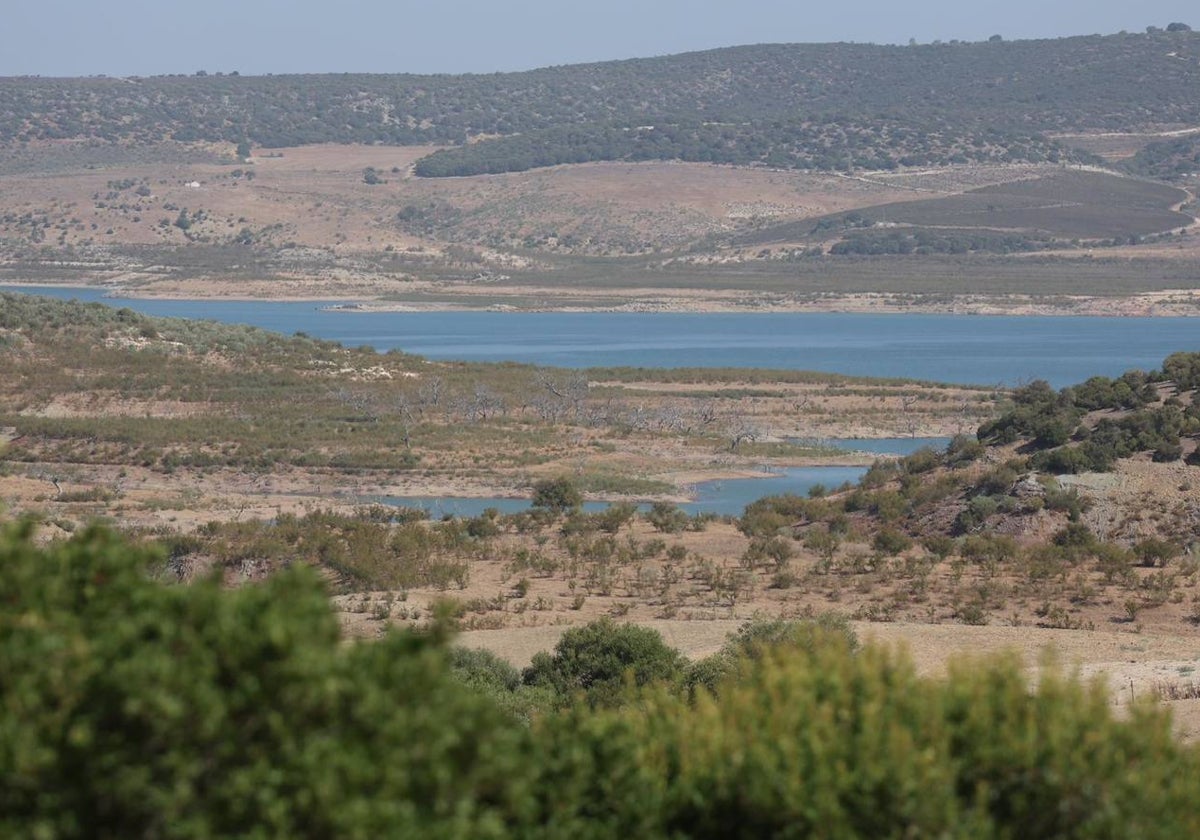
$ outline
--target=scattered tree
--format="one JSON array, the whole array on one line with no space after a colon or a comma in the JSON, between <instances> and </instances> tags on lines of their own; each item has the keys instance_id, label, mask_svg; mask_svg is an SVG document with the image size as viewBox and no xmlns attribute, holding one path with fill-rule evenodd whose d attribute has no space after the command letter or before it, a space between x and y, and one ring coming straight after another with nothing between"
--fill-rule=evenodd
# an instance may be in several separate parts
<instances>
[{"instance_id":1,"label":"scattered tree","mask_svg":"<svg viewBox=\"0 0 1200 840\"><path fill-rule=\"evenodd\" d=\"M560 513L581 507L583 502L583 496L577 485L569 478L565 476L540 480L533 485L532 506Z\"/></svg>"}]
</instances>

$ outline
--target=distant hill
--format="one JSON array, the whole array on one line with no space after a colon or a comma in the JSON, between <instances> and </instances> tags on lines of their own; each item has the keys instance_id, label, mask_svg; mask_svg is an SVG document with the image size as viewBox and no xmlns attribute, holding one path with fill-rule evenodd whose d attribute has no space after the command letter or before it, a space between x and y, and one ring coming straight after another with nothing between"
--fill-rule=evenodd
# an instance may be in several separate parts
<instances>
[{"instance_id":1,"label":"distant hill","mask_svg":"<svg viewBox=\"0 0 1200 840\"><path fill-rule=\"evenodd\" d=\"M598 160L676 159L838 171L988 161L1061 161L1088 157L1051 138L1057 132L1126 131L1200 124L1200 35L1195 32L1159 32L1020 41L895 46L827 44L745 46L665 57L569 66L496 75L298 75L255 77L211 75L125 79L0 78L0 142L90 138L115 142L210 141L279 147L321 142L459 145L419 161L417 174L435 176L523 170L545 165Z\"/></svg>"}]
</instances>

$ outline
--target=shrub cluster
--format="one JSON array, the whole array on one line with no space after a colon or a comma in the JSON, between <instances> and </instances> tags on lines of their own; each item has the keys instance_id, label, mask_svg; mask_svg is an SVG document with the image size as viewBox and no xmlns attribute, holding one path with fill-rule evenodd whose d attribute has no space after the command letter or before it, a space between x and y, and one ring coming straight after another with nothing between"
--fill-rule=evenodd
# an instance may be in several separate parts
<instances>
[{"instance_id":1,"label":"shrub cluster","mask_svg":"<svg viewBox=\"0 0 1200 840\"><path fill-rule=\"evenodd\" d=\"M1081 428L1075 435L1082 443L1037 453L1031 462L1035 468L1055 473L1074 473L1086 471L1110 471L1116 460L1146 451L1150 452L1154 460L1166 462L1178 460L1182 456L1181 434L1200 428L1200 420L1192 421L1177 407L1168 405L1160 408L1135 412L1119 420L1104 418L1092 429Z\"/></svg>"},{"instance_id":2,"label":"shrub cluster","mask_svg":"<svg viewBox=\"0 0 1200 840\"><path fill-rule=\"evenodd\" d=\"M1200 353L1177 353L1165 359L1162 370L1150 373L1130 371L1117 378L1094 377L1081 384L1055 392L1046 382L1038 380L1013 392L1013 408L979 427L978 439L991 444L1004 444L1024 440L1035 453L1030 464L1036 469L1057 474L1111 470L1117 460L1148 451L1155 461L1175 461L1183 455L1182 436L1200 433L1200 404L1185 395L1200 385ZM1160 404L1156 383L1170 382L1179 396L1170 396ZM1089 424L1081 423L1086 413L1108 410L1114 414Z\"/></svg>"},{"instance_id":3,"label":"shrub cluster","mask_svg":"<svg viewBox=\"0 0 1200 840\"><path fill-rule=\"evenodd\" d=\"M231 592L214 580L170 587L150 579L163 560L94 528L65 543L40 548L25 524L0 531L0 777L0 835L11 837L540 837L1185 837L1200 834L1200 754L1173 741L1165 715L1137 706L1127 720L1114 720L1105 690L1046 673L1031 689L1015 661L955 666L944 680L921 678L904 655L872 646L857 652L845 627L761 622L744 631L681 690L682 661L652 631L597 625L570 633L555 652L535 662L528 681L565 679L571 690L603 689L606 701L535 714L530 726L494 699L518 685L514 670L486 655L450 652L441 634L392 633L379 641L344 645L317 577L302 567Z\"/></svg>"}]
</instances>

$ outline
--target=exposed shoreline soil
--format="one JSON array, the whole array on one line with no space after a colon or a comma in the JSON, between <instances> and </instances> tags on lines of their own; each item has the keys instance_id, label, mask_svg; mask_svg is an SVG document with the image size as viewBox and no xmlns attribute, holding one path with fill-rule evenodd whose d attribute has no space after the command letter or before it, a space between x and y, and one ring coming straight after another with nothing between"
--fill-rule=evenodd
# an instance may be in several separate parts
<instances>
[{"instance_id":1,"label":"exposed shoreline soil","mask_svg":"<svg viewBox=\"0 0 1200 840\"><path fill-rule=\"evenodd\" d=\"M1040 297L1026 294L1002 295L919 295L869 292L804 296L746 292L741 290L651 289L580 290L521 285L476 287L429 283L413 290L413 300L384 299L390 289L370 282L329 288L307 281L165 281L134 287L105 283L93 283L5 280L3 285L15 287L53 286L106 289L112 299L156 299L303 302L324 303L339 300L328 308L351 315L366 312L510 311L541 312L670 312L691 313L758 312L906 314L940 314L1121 317L1200 317L1200 289L1174 289L1119 296L1081 295Z\"/></svg>"}]
</instances>

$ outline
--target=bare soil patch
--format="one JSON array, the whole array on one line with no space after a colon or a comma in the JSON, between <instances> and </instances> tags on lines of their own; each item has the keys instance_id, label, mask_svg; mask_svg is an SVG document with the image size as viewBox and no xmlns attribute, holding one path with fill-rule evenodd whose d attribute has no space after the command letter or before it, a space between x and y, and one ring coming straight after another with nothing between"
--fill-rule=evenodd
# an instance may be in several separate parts
<instances>
[{"instance_id":1,"label":"bare soil patch","mask_svg":"<svg viewBox=\"0 0 1200 840\"><path fill-rule=\"evenodd\" d=\"M276 149L242 164L209 147L196 147L190 164L183 146L167 156L116 159L97 169L63 162L46 150L46 170L21 167L0 174L0 275L5 281L101 283L127 294L155 296L391 300L402 306L438 308L502 306L523 309L879 311L1040 311L1054 314L1141 309L1158 314L1192 312L1193 302L1127 300L1108 293L1077 300L1035 294L1063 284L1029 283L1031 303L1004 293L978 295L961 288L894 291L896 272L869 282L862 266L850 263L790 269L780 248L729 248L721 243L730 236L810 221L842 212L894 205L928 216L937 202L958 201L970 190L1029 182L1062 171L1046 166L965 166L837 175L680 163L596 163L493 176L424 180L411 176L411 164L433 147L321 146ZM1181 237L1131 248L1128 254L1153 260L1130 269L1142 274L1193 257L1200 237ZM1013 257L1021 273L1061 272L1090 278L1095 270L1080 260L1034 269L1034 260ZM932 267L896 268L902 275L933 276ZM1093 277L1082 284L1100 289L1107 281ZM378 183L365 183L369 167Z\"/></svg>"}]
</instances>

